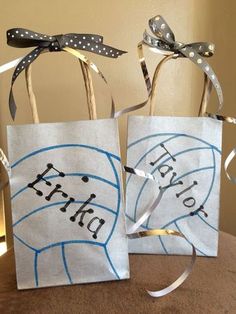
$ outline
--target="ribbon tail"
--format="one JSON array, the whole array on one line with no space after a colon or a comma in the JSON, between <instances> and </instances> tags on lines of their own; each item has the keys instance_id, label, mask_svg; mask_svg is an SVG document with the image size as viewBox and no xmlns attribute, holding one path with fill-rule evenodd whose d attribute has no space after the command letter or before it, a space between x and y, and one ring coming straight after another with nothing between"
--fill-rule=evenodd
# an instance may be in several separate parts
<instances>
[{"instance_id":1,"label":"ribbon tail","mask_svg":"<svg viewBox=\"0 0 236 314\"><path fill-rule=\"evenodd\" d=\"M135 235L136 230L148 219L157 207L159 204L162 198L163 194L163 190L160 189L159 193L157 197L150 207L149 208L145 210L144 214L133 224L129 230L128 229L127 236L130 238L132 238L132 235Z\"/></svg>"},{"instance_id":2,"label":"ribbon tail","mask_svg":"<svg viewBox=\"0 0 236 314\"><path fill-rule=\"evenodd\" d=\"M135 239L147 237L152 236L167 236L165 235L173 236L177 236L183 238L187 241L186 237L181 233L175 230L157 229L150 230L137 232L138 228L147 220L159 204L162 198L163 193L163 189L159 186L159 193L158 195L152 204L136 222L136 223L131 226L127 233L127 237L130 239ZM166 295L178 288L183 282L187 279L191 272L196 259L196 252L195 248L193 244L191 244L192 248L192 256L191 261L189 265L179 277L171 284L165 288L161 290L155 291L151 291L147 290L148 294L153 297L161 297ZM140 177L152 180L158 185L158 182L153 175L150 174L138 169L124 166L124 170L129 173L136 175Z\"/></svg>"},{"instance_id":3,"label":"ribbon tail","mask_svg":"<svg viewBox=\"0 0 236 314\"><path fill-rule=\"evenodd\" d=\"M189 47L183 47L185 48L179 50L179 52L189 59L191 61L201 69L207 76L212 83L216 91L218 97L219 103L217 112L218 110L219 112L222 108L223 104L223 95L221 87L216 75L208 63L202 58L200 54L199 54L193 49Z\"/></svg>"},{"instance_id":4,"label":"ribbon tail","mask_svg":"<svg viewBox=\"0 0 236 314\"><path fill-rule=\"evenodd\" d=\"M111 109L110 118L115 118L115 104L113 100L113 99L112 97L111 104Z\"/></svg>"},{"instance_id":5,"label":"ribbon tail","mask_svg":"<svg viewBox=\"0 0 236 314\"><path fill-rule=\"evenodd\" d=\"M233 176L229 174L228 169L229 166L236 155L236 146L229 154L226 158L224 164L224 170L227 177L229 181L230 181L234 184L236 184L236 177ZM236 124L236 118L234 117L225 116L216 114L213 114L206 112L205 115L210 118L220 121L229 123L234 124Z\"/></svg>"},{"instance_id":6,"label":"ribbon tail","mask_svg":"<svg viewBox=\"0 0 236 314\"><path fill-rule=\"evenodd\" d=\"M229 174L228 169L229 166L233 159L235 158L236 154L236 148L234 148L227 157L224 164L224 167L227 178L233 183L236 184L236 177L233 176Z\"/></svg>"},{"instance_id":7,"label":"ribbon tail","mask_svg":"<svg viewBox=\"0 0 236 314\"><path fill-rule=\"evenodd\" d=\"M176 289L181 285L184 283L184 282L188 277L192 271L194 264L196 260L196 250L193 244L191 244L192 248L192 256L190 264L189 264L181 275L171 284L165 288L160 290L154 291L147 290L147 292L150 296L155 297L162 297L170 293ZM134 239L147 237L152 236L177 236L183 238L187 240L185 236L181 233L177 231L173 230L163 229L152 229L154 230L142 231L132 234L128 234L128 238L130 239Z\"/></svg>"},{"instance_id":8,"label":"ribbon tail","mask_svg":"<svg viewBox=\"0 0 236 314\"><path fill-rule=\"evenodd\" d=\"M163 191L159 185L159 189L156 189L159 191L158 195L155 199L153 203L145 210L143 215L131 226L127 232L128 236L129 237L138 230L139 227L148 219L159 204L161 200L163 195ZM124 171L128 173L136 175L142 178L148 179L154 181L157 185L158 183L158 181L152 174L148 173L136 168L132 168L130 167L124 166Z\"/></svg>"},{"instance_id":9,"label":"ribbon tail","mask_svg":"<svg viewBox=\"0 0 236 314\"><path fill-rule=\"evenodd\" d=\"M3 73L9 70L17 65L23 58L24 57L20 57L20 58L13 60L0 66L0 73Z\"/></svg>"},{"instance_id":10,"label":"ribbon tail","mask_svg":"<svg viewBox=\"0 0 236 314\"><path fill-rule=\"evenodd\" d=\"M126 108L119 111L115 112L114 117L117 118L122 115L130 112L135 111L144 107L148 102L150 98L152 87L151 81L147 68L143 51L143 42L140 42L137 47L139 59L140 64L145 82L146 87L148 94L148 98L144 101L143 102Z\"/></svg>"},{"instance_id":11,"label":"ribbon tail","mask_svg":"<svg viewBox=\"0 0 236 314\"><path fill-rule=\"evenodd\" d=\"M13 92L13 85L12 85L10 90L9 99L9 108L12 119L15 120L15 119L17 108L14 97Z\"/></svg>"},{"instance_id":12,"label":"ribbon tail","mask_svg":"<svg viewBox=\"0 0 236 314\"><path fill-rule=\"evenodd\" d=\"M152 180L157 186L157 190L159 191L158 195L150 206L145 210L143 215L142 215L137 221L135 217L136 222L131 226L127 232L128 236L133 233L135 233L144 222L148 219L159 204L161 200L163 195L163 191L158 181L152 174L144 172L144 171L139 169L126 166L123 167L124 171L133 175L136 175L140 177L145 179Z\"/></svg>"},{"instance_id":13,"label":"ribbon tail","mask_svg":"<svg viewBox=\"0 0 236 314\"><path fill-rule=\"evenodd\" d=\"M225 116L217 114L214 114L206 112L205 114L206 116L211 118L217 120L230 123L235 124L236 124L236 118L234 117Z\"/></svg>"},{"instance_id":14,"label":"ribbon tail","mask_svg":"<svg viewBox=\"0 0 236 314\"><path fill-rule=\"evenodd\" d=\"M9 178L11 174L11 169L10 164L5 154L1 148L0 149L0 161L2 164L8 175ZM4 183L3 188L5 185Z\"/></svg>"}]
</instances>

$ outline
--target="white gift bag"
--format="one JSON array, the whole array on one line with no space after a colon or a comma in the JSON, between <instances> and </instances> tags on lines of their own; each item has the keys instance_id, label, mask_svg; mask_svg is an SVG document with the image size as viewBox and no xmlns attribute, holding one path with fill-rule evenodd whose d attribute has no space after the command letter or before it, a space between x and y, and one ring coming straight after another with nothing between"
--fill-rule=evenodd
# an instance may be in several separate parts
<instances>
[{"instance_id":1,"label":"white gift bag","mask_svg":"<svg viewBox=\"0 0 236 314\"><path fill-rule=\"evenodd\" d=\"M158 117L130 116L128 122L128 136L127 163L130 167L141 169L154 175L158 180L164 192L159 204L140 230L145 230L157 228L162 229L172 229L180 231L195 247L198 255L211 256L217 256L218 240L219 208L220 182L222 122L210 118L172 117ZM132 226L151 204L159 192L150 180L140 178L128 173L126 185L126 219L128 229ZM166 237L155 237L129 241L129 252L134 253L183 254L191 254L191 249L185 240L180 243L178 239Z\"/></svg>"},{"instance_id":2,"label":"white gift bag","mask_svg":"<svg viewBox=\"0 0 236 314\"><path fill-rule=\"evenodd\" d=\"M129 278L128 248L123 209L123 196L118 127L116 118L95 120L58 123L45 123L11 126L7 127L9 158L12 172L10 180L15 258L16 262L17 284L19 289L36 288L41 287L124 279ZM31 77L27 76L31 103L36 121L37 114L30 82ZM89 109L92 116L96 116L94 107ZM78 51L73 51L74 56L81 57ZM91 100L95 96L87 89ZM90 82L86 81L87 87L91 86ZM83 68L88 71L88 67Z\"/></svg>"},{"instance_id":3,"label":"white gift bag","mask_svg":"<svg viewBox=\"0 0 236 314\"><path fill-rule=\"evenodd\" d=\"M149 95L150 107L150 116L129 116L128 123L127 166L133 171L128 171L126 179L126 214L127 228L129 229L144 217L146 212L149 217L140 226L139 231L155 229L173 229L183 233L187 241L180 241L176 238L166 237L161 236L129 241L129 252L133 253L176 254L191 255L191 249L189 244L193 244L198 255L205 256L217 256L218 244L220 185L222 131L222 120L226 120L223 116L207 114L206 109L212 84L215 86L221 105L223 100L221 88L214 72L202 56L212 56L214 46L206 43L196 43L185 45L175 41L175 36L166 22L160 15L149 20L149 25L156 38L145 32L143 41L138 45L140 61ZM162 65L167 61L179 57L187 57L205 72L204 90L198 117L174 117L154 116L154 99L158 74ZM154 74L152 84L150 81L142 49L143 44L158 53L162 52L167 55L158 65ZM155 200L159 195L162 191L160 200L155 209L149 214ZM141 171L149 175L141 178L132 174ZM150 180L151 175L158 182L159 187ZM148 102L133 107L135 110Z\"/></svg>"}]
</instances>

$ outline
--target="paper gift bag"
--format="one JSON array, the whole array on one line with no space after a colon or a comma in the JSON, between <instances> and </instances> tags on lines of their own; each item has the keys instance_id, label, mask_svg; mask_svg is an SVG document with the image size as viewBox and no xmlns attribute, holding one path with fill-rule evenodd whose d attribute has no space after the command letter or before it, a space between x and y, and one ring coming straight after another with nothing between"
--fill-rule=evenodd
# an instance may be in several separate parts
<instances>
[{"instance_id":1,"label":"paper gift bag","mask_svg":"<svg viewBox=\"0 0 236 314\"><path fill-rule=\"evenodd\" d=\"M123 209L123 198L118 127L116 119L93 120L58 123L43 123L23 125L10 125L7 129L9 158L12 171L10 180L14 244L16 262L17 284L19 289L23 289L40 287L125 279L129 278L128 249ZM27 79L31 105L34 112L34 122L37 115L36 106L31 84L31 77L28 72ZM94 99L88 75L85 75L88 95L90 99ZM96 117L95 107L90 106L89 112ZM74 56L81 57L78 51L73 51ZM84 74L88 73L88 67L84 67Z\"/></svg>"},{"instance_id":2,"label":"paper gift bag","mask_svg":"<svg viewBox=\"0 0 236 314\"><path fill-rule=\"evenodd\" d=\"M163 59L157 67L151 85L141 48L139 45L141 63L149 93L150 107L150 116L130 116L128 122L127 165L134 169L139 169L154 176L159 183L159 189L148 179L128 174L126 182L126 214L127 228L131 228L134 223L148 210L160 191L164 192L158 205L147 220L142 225L140 230L147 230L156 228L177 230L185 235L186 239L195 246L198 255L207 256L216 256L218 248L218 237L219 215L221 155L222 127L222 121L204 116L212 84L216 87L221 103L222 94L219 83L214 72L202 57L198 49L201 44L201 51L207 51L205 43L199 43L186 45L174 42L174 36L169 27L162 17L158 16L150 20L149 24L156 37L155 39L145 32L143 43L154 49L168 50L168 54L174 52ZM157 79L161 65L168 60L180 57L188 57L205 72L205 83L199 117L174 117L154 116L154 104ZM191 254L189 244L185 241L179 242L179 240L162 236L129 241L129 253L184 254ZM163 43L165 37L167 41Z\"/></svg>"},{"instance_id":3,"label":"paper gift bag","mask_svg":"<svg viewBox=\"0 0 236 314\"><path fill-rule=\"evenodd\" d=\"M155 175L158 179L164 191L161 201L149 219L142 226L142 230L157 228L172 229L178 230L185 235L189 242L193 243L199 255L216 256L218 243L219 206L220 184L221 148L222 125L220 121L216 121L209 118L167 117L143 117L134 116L129 118L128 130L127 164ZM147 179L143 180L138 177L128 174L126 191L127 199L126 214L128 228L132 225L143 213L153 200L158 192ZM182 254L190 254L188 242L178 244L172 239L159 237L150 239L132 240L129 244L130 252L137 253Z\"/></svg>"}]
</instances>

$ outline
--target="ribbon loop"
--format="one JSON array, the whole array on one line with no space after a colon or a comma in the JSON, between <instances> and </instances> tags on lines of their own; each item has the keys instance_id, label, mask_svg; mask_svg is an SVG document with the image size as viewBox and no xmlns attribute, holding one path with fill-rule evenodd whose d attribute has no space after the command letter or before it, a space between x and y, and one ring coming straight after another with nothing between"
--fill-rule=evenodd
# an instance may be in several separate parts
<instances>
[{"instance_id":1,"label":"ribbon loop","mask_svg":"<svg viewBox=\"0 0 236 314\"><path fill-rule=\"evenodd\" d=\"M14 28L7 31L7 44L14 47L21 48L25 48L39 46L40 42L45 42L46 40L50 41L50 40L49 36L41 34L42 33L36 33L27 29L21 28Z\"/></svg>"},{"instance_id":2,"label":"ribbon loop","mask_svg":"<svg viewBox=\"0 0 236 314\"><path fill-rule=\"evenodd\" d=\"M159 37L165 42L169 44L175 42L175 36L173 32L167 23L163 18L162 16L158 15L149 20L149 26L152 32L155 36Z\"/></svg>"},{"instance_id":3,"label":"ribbon loop","mask_svg":"<svg viewBox=\"0 0 236 314\"><path fill-rule=\"evenodd\" d=\"M191 47L195 50L196 50L199 55L205 57L210 57L214 55L215 51L215 44L211 43L199 42L193 42L195 43L190 43L185 46Z\"/></svg>"},{"instance_id":4,"label":"ribbon loop","mask_svg":"<svg viewBox=\"0 0 236 314\"><path fill-rule=\"evenodd\" d=\"M211 81L217 93L219 101L218 111L222 108L223 102L223 95L221 87L216 75L211 67L202 57L210 57L214 54L215 46L213 43L203 42L188 43L186 44L175 40L175 36L173 32L167 23L162 16L158 15L149 20L149 25L151 32L156 36L154 37L150 35L145 30L143 37L143 42L150 47L157 49L159 53L166 54L174 53L176 57L184 57L188 58L202 70L208 77Z\"/></svg>"}]
</instances>

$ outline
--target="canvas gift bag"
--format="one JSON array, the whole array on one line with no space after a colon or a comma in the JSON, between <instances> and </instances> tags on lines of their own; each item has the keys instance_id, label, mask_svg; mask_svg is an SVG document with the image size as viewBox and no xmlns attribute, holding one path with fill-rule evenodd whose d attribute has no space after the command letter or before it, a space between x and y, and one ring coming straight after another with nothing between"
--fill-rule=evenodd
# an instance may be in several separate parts
<instances>
[{"instance_id":1,"label":"canvas gift bag","mask_svg":"<svg viewBox=\"0 0 236 314\"><path fill-rule=\"evenodd\" d=\"M124 279L129 278L128 253L123 208L122 180L118 128L116 119L96 119L96 108L89 69L90 67L100 74L96 66L76 50L72 49L82 41L81 49L102 51L103 56L116 57L124 52L103 44L101 36L96 35L70 34L51 37L41 34L22 29L8 30L8 41L11 45L19 47L38 46L20 61L13 75L13 83L22 70L26 69L27 86L30 97L30 102L33 113L34 124L7 126L8 146L9 158L12 172L10 177L14 246L18 289L24 289L51 286ZM89 104L90 120L59 123L39 123L35 98L33 93L31 81L31 70L28 65L42 52L49 50L65 50L71 53L81 60ZM10 100L11 113L14 117L16 107L11 89Z\"/></svg>"},{"instance_id":2,"label":"canvas gift bag","mask_svg":"<svg viewBox=\"0 0 236 314\"><path fill-rule=\"evenodd\" d=\"M157 16L149 21L149 25L155 37L145 32L143 41L139 46L139 52L140 60L149 93L150 109L150 116L130 116L128 122L127 164L130 169L126 182L126 213L127 229L131 227L150 207L157 195L162 194L157 206L143 223L139 230L147 230L155 228L165 229L169 228L177 230L186 236L187 241L180 241L176 239L162 236L129 241L129 252L134 253L181 254L190 254L190 247L188 242L194 245L198 255L207 256L217 256L218 243L219 209L220 187L221 153L222 131L222 120L227 120L226 117L206 113L207 104L212 85L216 88L221 108L223 99L221 89L215 74L203 57L212 56L214 48L213 44L202 43L184 44L175 41L174 35L167 23L161 16ZM180 57L187 57L204 71L205 77L203 95L198 117L154 116L155 98L157 79L161 67L166 61ZM168 55L157 66L151 85L142 50L142 45L146 45L154 51ZM159 189L147 176L143 178L133 175L140 170L152 175L159 185Z\"/></svg>"}]
</instances>

